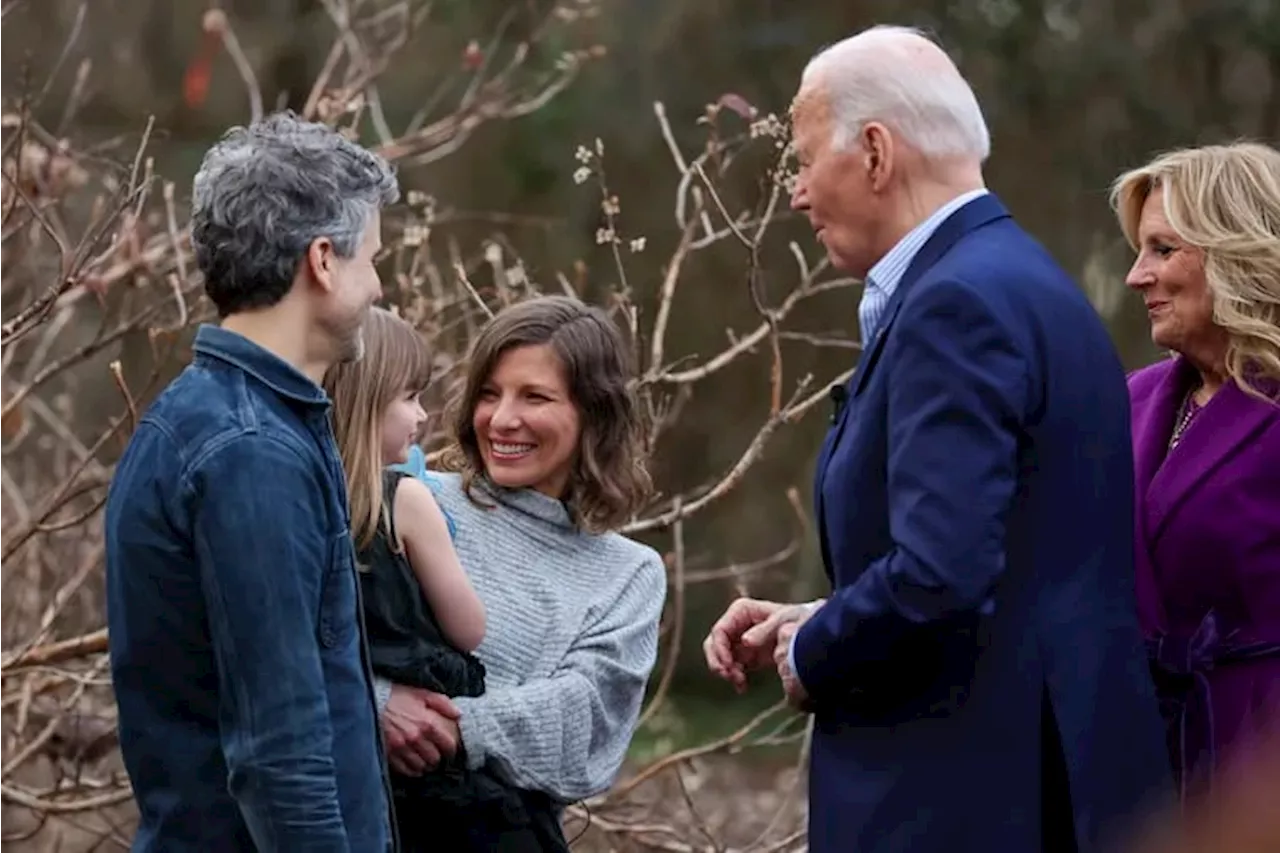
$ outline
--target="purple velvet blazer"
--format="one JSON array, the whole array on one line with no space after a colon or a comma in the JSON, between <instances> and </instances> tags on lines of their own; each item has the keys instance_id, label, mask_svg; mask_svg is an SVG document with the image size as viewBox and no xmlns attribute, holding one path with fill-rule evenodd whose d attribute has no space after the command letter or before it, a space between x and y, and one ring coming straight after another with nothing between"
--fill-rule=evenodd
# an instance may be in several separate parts
<instances>
[{"instance_id":1,"label":"purple velvet blazer","mask_svg":"<svg viewBox=\"0 0 1280 853\"><path fill-rule=\"evenodd\" d=\"M1130 376L1136 496L1136 581L1139 612L1168 729L1171 753L1185 795L1198 789L1264 724L1280 724L1280 406L1264 402L1228 382L1195 417L1172 452L1167 450L1176 412L1193 379L1193 370L1181 358L1161 361Z\"/></svg>"}]
</instances>

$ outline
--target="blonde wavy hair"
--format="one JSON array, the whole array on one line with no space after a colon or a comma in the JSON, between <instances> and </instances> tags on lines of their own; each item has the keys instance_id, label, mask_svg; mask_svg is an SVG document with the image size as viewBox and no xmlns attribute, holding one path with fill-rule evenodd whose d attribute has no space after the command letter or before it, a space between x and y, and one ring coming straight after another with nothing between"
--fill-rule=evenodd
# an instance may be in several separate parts
<instances>
[{"instance_id":1,"label":"blonde wavy hair","mask_svg":"<svg viewBox=\"0 0 1280 853\"><path fill-rule=\"evenodd\" d=\"M322 384L333 404L333 427L346 477L352 533L358 548L368 548L388 510L383 499L383 418L388 406L400 395L424 392L431 378L432 366L430 351L424 338L409 322L382 308L373 307L363 325L365 349L363 357L357 361L337 364L325 373Z\"/></svg>"},{"instance_id":2,"label":"blonde wavy hair","mask_svg":"<svg viewBox=\"0 0 1280 853\"><path fill-rule=\"evenodd\" d=\"M1213 303L1213 322L1227 332L1226 373L1245 391L1274 402L1280 394L1280 151L1261 143L1239 142L1232 144L1179 149L1162 154L1147 165L1122 174L1112 186L1111 202L1128 243L1138 250L1138 225L1143 205L1154 190L1162 190L1163 212L1170 226L1184 242L1203 251L1205 275Z\"/></svg>"}]
</instances>

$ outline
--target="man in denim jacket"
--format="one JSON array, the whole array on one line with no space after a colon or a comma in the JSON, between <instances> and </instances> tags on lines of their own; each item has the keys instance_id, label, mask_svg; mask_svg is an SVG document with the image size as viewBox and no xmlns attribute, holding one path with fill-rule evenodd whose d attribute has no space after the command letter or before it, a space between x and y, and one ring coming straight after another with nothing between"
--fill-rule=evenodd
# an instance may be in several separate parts
<instances>
[{"instance_id":1,"label":"man in denim jacket","mask_svg":"<svg viewBox=\"0 0 1280 853\"><path fill-rule=\"evenodd\" d=\"M389 164L327 128L281 113L231 132L208 152L194 181L192 246L222 325L199 328L191 365L163 392L141 421L115 471L106 508L108 619L122 752L141 813L135 851L385 851L390 839L384 768L360 622L343 471L329 423L329 401L318 383L330 364L361 357L361 323L382 289L372 260L380 247L380 209L399 195Z\"/></svg>"}]
</instances>

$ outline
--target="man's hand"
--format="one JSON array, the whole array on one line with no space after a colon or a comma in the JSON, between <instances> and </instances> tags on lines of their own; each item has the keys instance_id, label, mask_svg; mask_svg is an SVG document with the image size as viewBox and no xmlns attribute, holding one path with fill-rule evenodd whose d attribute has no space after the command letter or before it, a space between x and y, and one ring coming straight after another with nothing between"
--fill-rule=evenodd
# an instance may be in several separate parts
<instances>
[{"instance_id":1,"label":"man's hand","mask_svg":"<svg viewBox=\"0 0 1280 853\"><path fill-rule=\"evenodd\" d=\"M402 775L417 776L437 766L442 759L455 755L460 739L460 733L457 723L460 713L447 697L427 690L393 684L390 696L381 716L382 729L390 766Z\"/></svg>"},{"instance_id":2,"label":"man's hand","mask_svg":"<svg viewBox=\"0 0 1280 853\"><path fill-rule=\"evenodd\" d=\"M769 665L777 630L780 626L803 615L805 605L790 605L747 598L740 598L734 601L712 628L703 645L706 662L711 672L732 683L739 693L745 689L747 672Z\"/></svg>"},{"instance_id":3,"label":"man's hand","mask_svg":"<svg viewBox=\"0 0 1280 853\"><path fill-rule=\"evenodd\" d=\"M795 633L816 608L810 608L797 620L783 624L777 632L773 658L785 694L790 704L798 710L807 712L812 710L808 696L798 678L791 668L789 661L790 644Z\"/></svg>"}]
</instances>

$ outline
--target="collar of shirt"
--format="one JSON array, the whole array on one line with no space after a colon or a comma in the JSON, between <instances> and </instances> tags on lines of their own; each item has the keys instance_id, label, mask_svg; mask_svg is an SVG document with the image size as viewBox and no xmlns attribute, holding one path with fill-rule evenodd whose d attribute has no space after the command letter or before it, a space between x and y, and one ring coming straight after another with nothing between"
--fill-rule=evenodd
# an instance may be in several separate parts
<instances>
[{"instance_id":1,"label":"collar of shirt","mask_svg":"<svg viewBox=\"0 0 1280 853\"><path fill-rule=\"evenodd\" d=\"M863 299L873 292L886 302L896 291L898 284L918 252L943 222L954 212L972 200L989 193L984 187L960 195L947 202L909 232L869 270L865 283Z\"/></svg>"},{"instance_id":2,"label":"collar of shirt","mask_svg":"<svg viewBox=\"0 0 1280 853\"><path fill-rule=\"evenodd\" d=\"M282 396L315 409L327 411L330 405L329 398L322 388L296 368L268 350L239 334L213 324L202 324L198 329L193 345L193 350L197 358L213 358L230 364L250 374Z\"/></svg>"}]
</instances>

